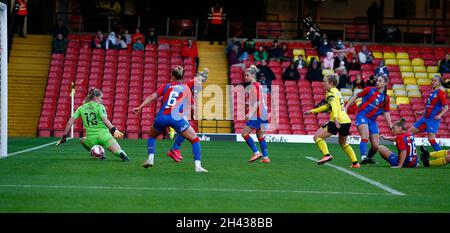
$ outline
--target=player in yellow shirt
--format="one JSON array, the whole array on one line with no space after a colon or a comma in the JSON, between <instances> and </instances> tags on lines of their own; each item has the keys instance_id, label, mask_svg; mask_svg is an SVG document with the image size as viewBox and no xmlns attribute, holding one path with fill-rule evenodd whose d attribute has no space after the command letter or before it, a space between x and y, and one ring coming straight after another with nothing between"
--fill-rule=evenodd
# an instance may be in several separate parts
<instances>
[{"instance_id":1,"label":"player in yellow shirt","mask_svg":"<svg viewBox=\"0 0 450 233\"><path fill-rule=\"evenodd\" d=\"M306 116L312 113L318 113L326 111L330 112L330 120L317 130L314 136L314 140L321 151L323 155L322 159L317 163L320 165L332 160L333 158L329 151L326 143L324 139L333 135L339 134L339 143L351 161L352 163L352 168L359 168L360 166L356 158L355 152L347 142L347 137L350 133L351 120L344 109L344 102L341 93L336 87L339 81L337 75L329 75L324 78L323 83L324 88L326 91L326 104L323 105L317 108L306 111L303 115Z\"/></svg>"}]
</instances>

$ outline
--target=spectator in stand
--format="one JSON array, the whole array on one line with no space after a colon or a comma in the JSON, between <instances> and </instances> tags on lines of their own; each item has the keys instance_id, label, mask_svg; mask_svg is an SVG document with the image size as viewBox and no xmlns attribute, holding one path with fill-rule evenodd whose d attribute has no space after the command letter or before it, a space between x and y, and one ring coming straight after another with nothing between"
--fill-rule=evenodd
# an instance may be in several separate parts
<instances>
[{"instance_id":1,"label":"spectator in stand","mask_svg":"<svg viewBox=\"0 0 450 233\"><path fill-rule=\"evenodd\" d=\"M336 40L335 49L338 50L345 50L346 48L342 40L343 39L338 38L337 42Z\"/></svg>"},{"instance_id":2,"label":"spectator in stand","mask_svg":"<svg viewBox=\"0 0 450 233\"><path fill-rule=\"evenodd\" d=\"M323 57L327 55L327 53L332 51L331 48L330 44L329 44L327 39L324 38L321 44L320 44L318 48L318 52L319 56Z\"/></svg>"},{"instance_id":3,"label":"spectator in stand","mask_svg":"<svg viewBox=\"0 0 450 233\"><path fill-rule=\"evenodd\" d=\"M384 74L388 77L389 77L389 73L388 69L385 65L385 62L384 61L380 61L379 65L375 70L375 76L381 76L379 75Z\"/></svg>"},{"instance_id":4,"label":"spectator in stand","mask_svg":"<svg viewBox=\"0 0 450 233\"><path fill-rule=\"evenodd\" d=\"M280 58L283 54L283 51L278 42L278 40L274 40L272 46L269 50L269 59L272 60L280 60Z\"/></svg>"},{"instance_id":5,"label":"spectator in stand","mask_svg":"<svg viewBox=\"0 0 450 233\"><path fill-rule=\"evenodd\" d=\"M102 31L98 30L92 41L92 48L106 48L106 42L103 35Z\"/></svg>"},{"instance_id":6,"label":"spectator in stand","mask_svg":"<svg viewBox=\"0 0 450 233\"><path fill-rule=\"evenodd\" d=\"M25 19L28 13L27 1L23 0L17 0L14 2L13 13L14 18L13 23L13 31L14 35L18 30L19 37L26 38L25 33L26 35L24 28L25 23Z\"/></svg>"},{"instance_id":7,"label":"spectator in stand","mask_svg":"<svg viewBox=\"0 0 450 233\"><path fill-rule=\"evenodd\" d=\"M241 66L244 64L239 60L239 56L240 50L239 52L239 47L238 45L234 45L230 52L228 54L228 61L230 66L238 65Z\"/></svg>"},{"instance_id":8,"label":"spectator in stand","mask_svg":"<svg viewBox=\"0 0 450 233\"><path fill-rule=\"evenodd\" d=\"M123 36L119 34L118 36L117 34L117 38L116 47L118 50L126 50L128 47L127 43L125 42L123 38L124 38Z\"/></svg>"},{"instance_id":9,"label":"spectator in stand","mask_svg":"<svg viewBox=\"0 0 450 233\"><path fill-rule=\"evenodd\" d=\"M57 24L54 26L53 31L53 37L55 38L60 34L64 37L62 38L67 38L68 34L68 29L64 23L62 19L58 19Z\"/></svg>"},{"instance_id":10,"label":"spectator in stand","mask_svg":"<svg viewBox=\"0 0 450 233\"><path fill-rule=\"evenodd\" d=\"M132 50L143 51L144 51L145 48L143 43L142 42L141 38L137 38L136 43L134 43L132 48L134 49Z\"/></svg>"},{"instance_id":11,"label":"spectator in stand","mask_svg":"<svg viewBox=\"0 0 450 233\"><path fill-rule=\"evenodd\" d=\"M334 53L330 51L331 52L327 52L326 56L323 60L322 67L322 69L332 69L333 71L334 67L334 63L335 59L334 57Z\"/></svg>"},{"instance_id":12,"label":"spectator in stand","mask_svg":"<svg viewBox=\"0 0 450 233\"><path fill-rule=\"evenodd\" d=\"M311 82L316 81L323 81L324 76L323 75L322 70L320 67L319 62L314 59L315 60L311 60L311 61L307 75L306 79L311 83Z\"/></svg>"},{"instance_id":13,"label":"spectator in stand","mask_svg":"<svg viewBox=\"0 0 450 233\"><path fill-rule=\"evenodd\" d=\"M193 43L192 39L188 39L188 43L182 47L182 57L185 58L191 58L195 60L196 68L196 72L198 72L199 61L198 50L197 46Z\"/></svg>"},{"instance_id":14,"label":"spectator in stand","mask_svg":"<svg viewBox=\"0 0 450 233\"><path fill-rule=\"evenodd\" d=\"M129 34L129 30L127 29L125 29L122 35L122 39L124 40L127 45L127 47L132 46L132 43L131 34Z\"/></svg>"},{"instance_id":15,"label":"spectator in stand","mask_svg":"<svg viewBox=\"0 0 450 233\"><path fill-rule=\"evenodd\" d=\"M267 60L268 56L267 53L262 45L259 45L258 49L254 54L254 59L255 63L256 63L262 60Z\"/></svg>"},{"instance_id":16,"label":"spectator in stand","mask_svg":"<svg viewBox=\"0 0 450 233\"><path fill-rule=\"evenodd\" d=\"M296 60L294 64L296 65L294 66L298 69L301 69L306 68L307 65L305 59L304 61L303 55L299 54L301 55L298 55L298 59Z\"/></svg>"},{"instance_id":17,"label":"spectator in stand","mask_svg":"<svg viewBox=\"0 0 450 233\"><path fill-rule=\"evenodd\" d=\"M147 40L147 44L152 44L156 45L158 42L158 40L155 28L150 28L148 32Z\"/></svg>"},{"instance_id":18,"label":"spectator in stand","mask_svg":"<svg viewBox=\"0 0 450 233\"><path fill-rule=\"evenodd\" d=\"M439 64L439 68L438 72L439 72L443 75L445 73L450 73L450 53L446 55L444 59L440 60Z\"/></svg>"},{"instance_id":19,"label":"spectator in stand","mask_svg":"<svg viewBox=\"0 0 450 233\"><path fill-rule=\"evenodd\" d=\"M360 90L364 89L365 85L364 81L361 76L360 74L357 74L355 79L352 84L352 91L354 92L355 89L362 89Z\"/></svg>"},{"instance_id":20,"label":"spectator in stand","mask_svg":"<svg viewBox=\"0 0 450 233\"><path fill-rule=\"evenodd\" d=\"M283 52L281 57L280 58L281 61L292 61L293 57L293 53L292 49L289 48L287 43L282 43L281 46Z\"/></svg>"},{"instance_id":21,"label":"spectator in stand","mask_svg":"<svg viewBox=\"0 0 450 233\"><path fill-rule=\"evenodd\" d=\"M354 57L353 56L352 61L349 65L349 70L361 70L361 66L357 60L357 59L358 58Z\"/></svg>"},{"instance_id":22,"label":"spectator in stand","mask_svg":"<svg viewBox=\"0 0 450 233\"><path fill-rule=\"evenodd\" d=\"M250 55L250 54L254 54L255 52L255 42L252 38L248 38L244 43L243 50L243 52L245 52Z\"/></svg>"},{"instance_id":23,"label":"spectator in stand","mask_svg":"<svg viewBox=\"0 0 450 233\"><path fill-rule=\"evenodd\" d=\"M63 36L60 32L52 41L52 53L58 53L65 54L67 46L67 39L63 37Z\"/></svg>"},{"instance_id":24,"label":"spectator in stand","mask_svg":"<svg viewBox=\"0 0 450 233\"><path fill-rule=\"evenodd\" d=\"M338 91L339 90L342 88L346 88L347 84L351 84L346 67L345 66L345 62L343 61L342 60L338 68L335 69L335 73L337 74L339 78L339 82L337 86Z\"/></svg>"},{"instance_id":25,"label":"spectator in stand","mask_svg":"<svg viewBox=\"0 0 450 233\"><path fill-rule=\"evenodd\" d=\"M117 38L115 34L115 32L111 32L108 37L106 43L106 50L111 49L118 49L117 44Z\"/></svg>"},{"instance_id":26,"label":"spectator in stand","mask_svg":"<svg viewBox=\"0 0 450 233\"><path fill-rule=\"evenodd\" d=\"M267 89L270 94L271 90L271 85L272 81L276 79L275 75L271 69L271 68L267 66L267 61L263 60L262 60L260 65L256 66L259 70L259 74L261 75L261 79L263 79L263 82L259 82L263 85L267 85ZM258 77L258 82L259 80L259 75Z\"/></svg>"},{"instance_id":27,"label":"spectator in stand","mask_svg":"<svg viewBox=\"0 0 450 233\"><path fill-rule=\"evenodd\" d=\"M366 87L372 86L375 87L376 85L376 79L374 75L371 75L369 78L369 79L366 84Z\"/></svg>"},{"instance_id":28,"label":"spectator in stand","mask_svg":"<svg viewBox=\"0 0 450 233\"><path fill-rule=\"evenodd\" d=\"M298 71L293 62L291 62L290 66L286 68L284 72L282 77L283 81L290 80L298 80L300 79L300 75Z\"/></svg>"},{"instance_id":29,"label":"spectator in stand","mask_svg":"<svg viewBox=\"0 0 450 233\"><path fill-rule=\"evenodd\" d=\"M142 43L142 41L145 41L145 37L144 35L140 33L140 29L138 28L136 28L135 31L136 32L132 35L131 40L131 41L134 46L135 42L136 44L137 38L140 38Z\"/></svg>"},{"instance_id":30,"label":"spectator in stand","mask_svg":"<svg viewBox=\"0 0 450 233\"><path fill-rule=\"evenodd\" d=\"M225 50L225 53L228 54L232 50L234 45L238 42L237 38L235 36L227 40L227 46Z\"/></svg>"},{"instance_id":31,"label":"spectator in stand","mask_svg":"<svg viewBox=\"0 0 450 233\"><path fill-rule=\"evenodd\" d=\"M360 52L358 54L359 60L361 64L372 64L373 58L371 52L368 50L366 45L363 45Z\"/></svg>"},{"instance_id":32,"label":"spectator in stand","mask_svg":"<svg viewBox=\"0 0 450 233\"><path fill-rule=\"evenodd\" d=\"M349 69L349 64L345 55L345 52L341 51L339 51L336 56L334 62L334 66L332 67L339 67L341 62L343 61L345 66L348 71Z\"/></svg>"}]
</instances>

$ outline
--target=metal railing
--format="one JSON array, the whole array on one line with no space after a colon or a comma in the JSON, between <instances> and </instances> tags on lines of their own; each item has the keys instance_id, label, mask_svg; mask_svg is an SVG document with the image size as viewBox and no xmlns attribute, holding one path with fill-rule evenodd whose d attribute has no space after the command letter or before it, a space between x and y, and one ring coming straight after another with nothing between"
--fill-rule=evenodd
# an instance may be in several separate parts
<instances>
[{"instance_id":1,"label":"metal railing","mask_svg":"<svg viewBox=\"0 0 450 233\"><path fill-rule=\"evenodd\" d=\"M67 25L74 32L93 32L99 29L105 31L110 31L117 27L123 27L128 28L132 34L133 28L137 26L145 30L149 28L156 28L158 35L173 36L184 36L196 38L203 38L208 30L208 22L206 18L196 17L168 17L146 16L109 16L105 15L87 19L84 19L81 15L64 12L56 12L54 17L55 21L59 18L65 19ZM257 39L304 39L303 23L295 20L258 20L254 18L232 18L226 20L224 27L226 31L227 39L232 36L243 37L251 37ZM439 28L444 28L444 35L447 39L447 44L450 37L450 20L418 18L396 19L398 18L383 18L383 25L390 25L400 28L401 36L399 43L418 43L418 41L412 42L414 38L422 39L423 42L435 43L435 36ZM364 16L354 18L320 18L317 23L323 32L328 32L340 38L345 38L346 33L345 28L347 24L366 24L367 20ZM371 30L370 41L375 42L376 35L375 30ZM262 27L257 26L265 23L268 26ZM275 28L271 25L279 24L279 28ZM376 42L383 42L379 40Z\"/></svg>"}]
</instances>

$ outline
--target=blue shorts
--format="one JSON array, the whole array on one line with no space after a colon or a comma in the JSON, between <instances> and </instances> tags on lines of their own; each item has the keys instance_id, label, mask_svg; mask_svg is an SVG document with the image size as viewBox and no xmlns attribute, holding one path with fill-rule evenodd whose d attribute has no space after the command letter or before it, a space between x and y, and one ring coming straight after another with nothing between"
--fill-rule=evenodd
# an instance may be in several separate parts
<instances>
[{"instance_id":1,"label":"blue shorts","mask_svg":"<svg viewBox=\"0 0 450 233\"><path fill-rule=\"evenodd\" d=\"M364 112L361 112L357 114L356 119L356 127L357 127L362 124L368 124L369 132L370 135L375 134L379 134L378 126L376 121L371 119L367 118Z\"/></svg>"},{"instance_id":2,"label":"blue shorts","mask_svg":"<svg viewBox=\"0 0 450 233\"><path fill-rule=\"evenodd\" d=\"M430 119L423 117L419 119L413 126L418 129L422 132L437 134L438 129L440 125L440 120Z\"/></svg>"},{"instance_id":3,"label":"blue shorts","mask_svg":"<svg viewBox=\"0 0 450 233\"><path fill-rule=\"evenodd\" d=\"M173 128L177 133L181 133L183 132L190 127L190 125L186 118L183 118L179 120L175 120L171 115L158 115L155 120L153 124L153 127L160 132L162 132L169 126Z\"/></svg>"},{"instance_id":4,"label":"blue shorts","mask_svg":"<svg viewBox=\"0 0 450 233\"><path fill-rule=\"evenodd\" d=\"M413 160L410 159L412 158L406 158L402 167L416 167L418 166L417 159ZM398 166L398 155L394 153L393 152L390 156L389 154L388 160L391 166Z\"/></svg>"},{"instance_id":5,"label":"blue shorts","mask_svg":"<svg viewBox=\"0 0 450 233\"><path fill-rule=\"evenodd\" d=\"M259 130L259 129L263 130L263 131L268 129L268 120L263 120L259 118L255 120L251 120L247 121L246 125L253 129Z\"/></svg>"}]
</instances>

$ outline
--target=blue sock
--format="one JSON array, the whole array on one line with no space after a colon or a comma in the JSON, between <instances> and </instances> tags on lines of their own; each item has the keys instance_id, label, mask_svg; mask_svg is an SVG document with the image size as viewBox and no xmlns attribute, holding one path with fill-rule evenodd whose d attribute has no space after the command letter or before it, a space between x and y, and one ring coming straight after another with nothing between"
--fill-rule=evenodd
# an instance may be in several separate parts
<instances>
[{"instance_id":1,"label":"blue sock","mask_svg":"<svg viewBox=\"0 0 450 233\"><path fill-rule=\"evenodd\" d=\"M194 161L199 160L200 162L201 158L201 150L200 143L201 142L197 141L192 144L192 149L194 157Z\"/></svg>"},{"instance_id":2,"label":"blue sock","mask_svg":"<svg viewBox=\"0 0 450 233\"><path fill-rule=\"evenodd\" d=\"M256 146L254 141L250 135L245 136L244 138L246 142L253 152L254 153L256 153L258 150Z\"/></svg>"},{"instance_id":3,"label":"blue sock","mask_svg":"<svg viewBox=\"0 0 450 233\"><path fill-rule=\"evenodd\" d=\"M156 142L154 138L148 138L147 144L147 148L148 154L155 154L156 148Z\"/></svg>"},{"instance_id":4,"label":"blue sock","mask_svg":"<svg viewBox=\"0 0 450 233\"><path fill-rule=\"evenodd\" d=\"M268 157L268 155L267 144L265 139L264 137L259 139L258 138L260 146L262 153L263 157Z\"/></svg>"},{"instance_id":5,"label":"blue sock","mask_svg":"<svg viewBox=\"0 0 450 233\"><path fill-rule=\"evenodd\" d=\"M177 134L177 136L175 138L174 145L173 143L172 150L179 150L179 149L184 141L185 141L185 139L181 134Z\"/></svg>"},{"instance_id":6,"label":"blue sock","mask_svg":"<svg viewBox=\"0 0 450 233\"><path fill-rule=\"evenodd\" d=\"M430 143L434 150L434 151L438 151L442 149L441 148L438 143L437 143L435 139L431 140L429 140Z\"/></svg>"},{"instance_id":7,"label":"blue sock","mask_svg":"<svg viewBox=\"0 0 450 233\"><path fill-rule=\"evenodd\" d=\"M368 140L366 139L361 139L360 146L359 144L361 158L363 156L366 156L367 152L367 144Z\"/></svg>"}]
</instances>

